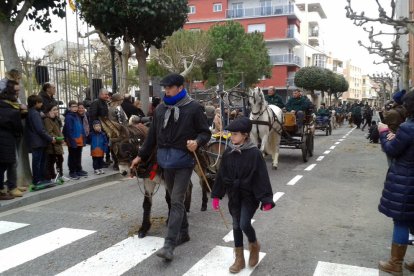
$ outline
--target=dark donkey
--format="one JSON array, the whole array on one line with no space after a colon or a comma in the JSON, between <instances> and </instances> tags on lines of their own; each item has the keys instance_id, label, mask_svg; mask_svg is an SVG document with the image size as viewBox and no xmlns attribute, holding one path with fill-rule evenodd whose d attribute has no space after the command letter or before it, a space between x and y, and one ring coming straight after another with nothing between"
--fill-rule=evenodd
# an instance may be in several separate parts
<instances>
[{"instance_id":1,"label":"dark donkey","mask_svg":"<svg viewBox=\"0 0 414 276\"><path fill-rule=\"evenodd\" d=\"M111 140L113 151L117 158L118 158L120 173L125 176L129 174L130 161L137 156L139 148L143 143L148 134L148 127L143 124L139 116L134 116L130 118L130 123L127 127L116 123L107 119L101 119L102 125L105 131ZM145 237L151 226L151 219L152 198L156 189L157 185L163 184L162 170L157 166L156 159L155 150L150 159L140 164L136 171L136 176L143 179L144 191L143 212L143 219L142 224L137 235L141 238ZM201 211L205 211L207 207L208 198L207 194L208 190L207 186L201 175L198 165L196 165L195 172L200 176L200 184L202 188L202 202ZM204 174L208 165L208 159L204 151L198 151L197 154ZM192 183L190 182L189 188L186 193L185 208L189 213L191 202ZM171 207L171 201L168 192L166 191L166 200L169 211ZM210 188L214 180L208 177Z\"/></svg>"}]
</instances>

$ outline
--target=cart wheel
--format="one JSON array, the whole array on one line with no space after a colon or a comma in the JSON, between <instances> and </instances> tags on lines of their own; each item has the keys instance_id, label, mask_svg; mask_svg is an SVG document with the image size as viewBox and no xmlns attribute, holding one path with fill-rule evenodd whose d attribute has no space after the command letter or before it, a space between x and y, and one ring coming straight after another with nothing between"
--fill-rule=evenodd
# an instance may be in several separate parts
<instances>
[{"instance_id":1,"label":"cart wheel","mask_svg":"<svg viewBox=\"0 0 414 276\"><path fill-rule=\"evenodd\" d=\"M302 145L301 143L302 155L303 161L306 162L308 161L308 153L309 155L308 147L308 143L307 134L304 134L302 137Z\"/></svg>"},{"instance_id":2,"label":"cart wheel","mask_svg":"<svg viewBox=\"0 0 414 276\"><path fill-rule=\"evenodd\" d=\"M314 136L310 133L308 134L307 134L308 150L309 156L311 157L313 156L314 146Z\"/></svg>"}]
</instances>

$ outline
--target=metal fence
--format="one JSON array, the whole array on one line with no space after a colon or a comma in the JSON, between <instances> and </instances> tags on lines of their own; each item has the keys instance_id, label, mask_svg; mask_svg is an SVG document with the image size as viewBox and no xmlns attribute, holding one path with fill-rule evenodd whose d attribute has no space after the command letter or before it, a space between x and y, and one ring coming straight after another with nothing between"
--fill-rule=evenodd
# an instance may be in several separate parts
<instances>
[{"instance_id":1,"label":"metal fence","mask_svg":"<svg viewBox=\"0 0 414 276\"><path fill-rule=\"evenodd\" d=\"M96 98L101 88L107 88L111 92L112 82L112 75L103 73L90 72L88 68L68 65L66 61L64 61L58 64L40 65L35 61L31 61L27 62L22 62L22 84L24 88L26 96L40 92L43 84L47 82L55 83L56 89L55 99L64 102L63 107L67 106L67 103L71 100L81 101L89 99L92 100ZM6 70L5 71L4 60L0 60L0 78L4 78ZM137 79L127 79L131 83L137 83ZM119 78L117 78L117 82L119 85Z\"/></svg>"}]
</instances>

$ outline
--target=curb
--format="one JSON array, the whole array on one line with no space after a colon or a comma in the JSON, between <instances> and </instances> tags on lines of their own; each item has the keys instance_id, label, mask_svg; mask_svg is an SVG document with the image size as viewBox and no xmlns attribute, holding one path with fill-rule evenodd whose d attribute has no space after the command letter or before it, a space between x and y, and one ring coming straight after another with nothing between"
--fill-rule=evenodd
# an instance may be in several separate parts
<instances>
[{"instance_id":1,"label":"curb","mask_svg":"<svg viewBox=\"0 0 414 276\"><path fill-rule=\"evenodd\" d=\"M50 188L34 192L25 192L23 197L17 198L7 201L0 201L0 213L12 209L28 205L42 201L71 193L77 191L102 184L110 181L119 180L123 177L118 173L108 174L104 176L85 180L86 181L71 181L66 184L59 185L55 187Z\"/></svg>"}]
</instances>

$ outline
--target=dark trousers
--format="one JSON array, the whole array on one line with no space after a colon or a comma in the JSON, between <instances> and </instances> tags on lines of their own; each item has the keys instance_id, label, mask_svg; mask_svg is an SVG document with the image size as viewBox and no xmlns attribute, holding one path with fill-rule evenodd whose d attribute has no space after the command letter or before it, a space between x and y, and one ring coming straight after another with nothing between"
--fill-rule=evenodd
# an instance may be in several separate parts
<instances>
[{"instance_id":1,"label":"dark trousers","mask_svg":"<svg viewBox=\"0 0 414 276\"><path fill-rule=\"evenodd\" d=\"M32 167L33 183L35 184L45 179L44 175L45 167L46 155L45 148L37 148L32 150Z\"/></svg>"},{"instance_id":2,"label":"dark trousers","mask_svg":"<svg viewBox=\"0 0 414 276\"><path fill-rule=\"evenodd\" d=\"M296 118L296 122L298 129L301 129L303 126L305 115L306 114L302 111L297 111L295 114Z\"/></svg>"},{"instance_id":3,"label":"dark trousers","mask_svg":"<svg viewBox=\"0 0 414 276\"><path fill-rule=\"evenodd\" d=\"M164 175L166 186L171 198L171 207L168 224L168 231L164 246L171 247L175 248L178 237L180 233L188 233L188 223L186 211L184 203L186 192L187 191L193 169L194 168L183 168L181 169L164 169Z\"/></svg>"},{"instance_id":4,"label":"dark trousers","mask_svg":"<svg viewBox=\"0 0 414 276\"><path fill-rule=\"evenodd\" d=\"M6 183L9 191L10 191L17 187L16 182L17 184L17 174L10 172L12 173L8 173L14 169L15 172L16 170L16 162L12 163L0 163L0 190L3 190L4 188L4 174L7 170L7 179L8 179Z\"/></svg>"},{"instance_id":5,"label":"dark trousers","mask_svg":"<svg viewBox=\"0 0 414 276\"><path fill-rule=\"evenodd\" d=\"M74 173L82 171L82 167L81 162L82 151L83 147L71 148L70 146L68 149L68 161L69 173Z\"/></svg>"},{"instance_id":6,"label":"dark trousers","mask_svg":"<svg viewBox=\"0 0 414 276\"><path fill-rule=\"evenodd\" d=\"M249 242L252 243L256 241L256 234L254 229L251 224L251 220L253 217L257 208L253 207L252 205L242 201L240 204L240 212L236 215L232 215L233 223L233 232L235 247L243 247L243 231L247 237ZM230 205L229 208L230 210Z\"/></svg>"},{"instance_id":7,"label":"dark trousers","mask_svg":"<svg viewBox=\"0 0 414 276\"><path fill-rule=\"evenodd\" d=\"M46 170L46 179L52 179L56 178L55 165L56 163L56 170L58 174L63 175L63 162L64 160L63 155L59 154L49 154L47 155Z\"/></svg>"},{"instance_id":8,"label":"dark trousers","mask_svg":"<svg viewBox=\"0 0 414 276\"><path fill-rule=\"evenodd\" d=\"M98 170L103 168L104 161L104 157L92 157L93 163L93 168L94 170Z\"/></svg>"},{"instance_id":9,"label":"dark trousers","mask_svg":"<svg viewBox=\"0 0 414 276\"><path fill-rule=\"evenodd\" d=\"M362 126L362 130L364 130L364 129L368 124L368 127L371 127L372 117L366 117L364 125Z\"/></svg>"}]
</instances>

